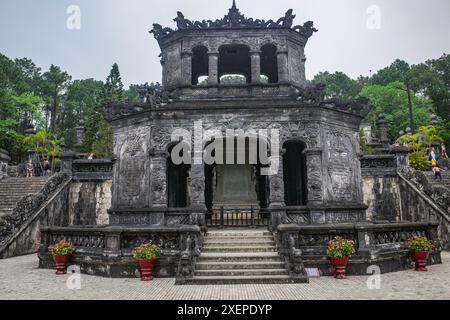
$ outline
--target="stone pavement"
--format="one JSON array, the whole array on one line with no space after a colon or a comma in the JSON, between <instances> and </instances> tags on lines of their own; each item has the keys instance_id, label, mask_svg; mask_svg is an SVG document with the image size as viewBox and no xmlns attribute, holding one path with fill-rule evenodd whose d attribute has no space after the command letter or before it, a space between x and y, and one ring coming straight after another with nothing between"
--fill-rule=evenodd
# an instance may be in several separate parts
<instances>
[{"instance_id":1,"label":"stone pavement","mask_svg":"<svg viewBox=\"0 0 450 320\"><path fill-rule=\"evenodd\" d=\"M68 289L66 282L69 276L55 276L53 270L37 268L38 260L36 255L31 255L0 260L0 299L145 299L149 300L172 299L196 299L200 300L217 299L266 299L270 300L291 299L441 299L450 299L450 252L442 252L443 264L428 267L429 271L425 273L416 272L412 270L404 271L381 275L381 288L369 290L367 286L368 276L352 276L345 280L336 280L331 277L312 278L309 284L285 284L219 285L192 285L174 286L174 278L156 279L151 282L142 282L138 279L113 279L94 276L81 275L81 289Z\"/></svg>"}]
</instances>

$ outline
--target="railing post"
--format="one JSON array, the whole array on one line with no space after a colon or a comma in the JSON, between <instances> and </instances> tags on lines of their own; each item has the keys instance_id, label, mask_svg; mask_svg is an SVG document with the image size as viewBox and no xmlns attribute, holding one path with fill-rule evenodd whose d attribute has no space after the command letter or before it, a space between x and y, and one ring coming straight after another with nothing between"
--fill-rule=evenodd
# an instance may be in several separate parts
<instances>
[{"instance_id":1,"label":"railing post","mask_svg":"<svg viewBox=\"0 0 450 320\"><path fill-rule=\"evenodd\" d=\"M251 224L254 228L255 226L255 220L254 215L253 204L251 207L251 212L250 210L251 216Z\"/></svg>"},{"instance_id":2,"label":"railing post","mask_svg":"<svg viewBox=\"0 0 450 320\"><path fill-rule=\"evenodd\" d=\"M220 227L223 228L224 226L224 209L222 205L220 208Z\"/></svg>"}]
</instances>

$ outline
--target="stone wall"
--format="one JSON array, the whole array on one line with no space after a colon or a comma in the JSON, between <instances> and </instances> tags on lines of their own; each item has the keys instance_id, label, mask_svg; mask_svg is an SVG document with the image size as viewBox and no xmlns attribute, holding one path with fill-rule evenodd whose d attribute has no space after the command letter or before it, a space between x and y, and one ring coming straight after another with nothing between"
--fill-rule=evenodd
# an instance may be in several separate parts
<instances>
[{"instance_id":1,"label":"stone wall","mask_svg":"<svg viewBox=\"0 0 450 320\"><path fill-rule=\"evenodd\" d=\"M389 221L398 221L402 219L402 208L400 205L400 197L401 197L399 184L397 176L387 176L383 177L377 176L363 176L363 184L364 202L368 207L366 213L367 220L374 221L386 220Z\"/></svg>"},{"instance_id":2,"label":"stone wall","mask_svg":"<svg viewBox=\"0 0 450 320\"><path fill-rule=\"evenodd\" d=\"M8 172L8 162L12 159L9 157L9 153L6 150L2 149L0 149L0 181L3 177L4 178L8 176L7 170Z\"/></svg>"},{"instance_id":3,"label":"stone wall","mask_svg":"<svg viewBox=\"0 0 450 320\"><path fill-rule=\"evenodd\" d=\"M104 225L109 223L109 217L107 211L111 206L111 193L112 183L111 179L106 181L99 182L79 181L75 181L70 185L69 196L69 205L68 205L70 225Z\"/></svg>"}]
</instances>

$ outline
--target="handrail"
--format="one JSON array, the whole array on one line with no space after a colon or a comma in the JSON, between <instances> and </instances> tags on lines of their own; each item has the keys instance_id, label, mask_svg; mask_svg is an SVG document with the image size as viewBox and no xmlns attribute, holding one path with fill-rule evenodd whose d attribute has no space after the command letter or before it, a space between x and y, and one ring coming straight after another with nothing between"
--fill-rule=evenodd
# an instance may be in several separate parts
<instances>
[{"instance_id":1,"label":"handrail","mask_svg":"<svg viewBox=\"0 0 450 320\"><path fill-rule=\"evenodd\" d=\"M53 194L48 200L46 200L36 212L15 232L13 234L0 248L0 257L3 252L10 246L12 242L17 239L17 238L30 224L34 222L41 213L46 209L48 205L52 203L55 198L69 185L72 179L70 176Z\"/></svg>"},{"instance_id":2,"label":"handrail","mask_svg":"<svg viewBox=\"0 0 450 320\"><path fill-rule=\"evenodd\" d=\"M449 223L450 223L450 218L448 214L443 209L436 205L432 199L430 197L420 190L410 181L402 174L398 172L398 175L402 180L406 182L408 186L412 188L421 198L437 212Z\"/></svg>"}]
</instances>

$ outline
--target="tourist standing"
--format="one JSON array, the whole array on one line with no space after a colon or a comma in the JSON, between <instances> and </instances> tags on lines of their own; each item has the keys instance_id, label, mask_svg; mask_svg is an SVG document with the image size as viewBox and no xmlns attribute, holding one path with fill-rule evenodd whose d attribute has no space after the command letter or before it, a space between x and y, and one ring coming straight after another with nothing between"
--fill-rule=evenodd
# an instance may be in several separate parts
<instances>
[{"instance_id":1,"label":"tourist standing","mask_svg":"<svg viewBox=\"0 0 450 320\"><path fill-rule=\"evenodd\" d=\"M436 155L435 147L432 147L430 152L429 155L429 161L435 160L435 161L437 160Z\"/></svg>"},{"instance_id":2,"label":"tourist standing","mask_svg":"<svg viewBox=\"0 0 450 320\"><path fill-rule=\"evenodd\" d=\"M50 168L50 164L48 160L45 160L43 164L43 176L46 177L48 176L48 172Z\"/></svg>"},{"instance_id":3,"label":"tourist standing","mask_svg":"<svg viewBox=\"0 0 450 320\"><path fill-rule=\"evenodd\" d=\"M442 143L441 146L441 153L442 157L447 158L448 158L448 153L447 155L446 147L444 143Z\"/></svg>"},{"instance_id":4,"label":"tourist standing","mask_svg":"<svg viewBox=\"0 0 450 320\"><path fill-rule=\"evenodd\" d=\"M32 177L33 175L33 166L31 158L30 161L29 159L26 165L26 177Z\"/></svg>"}]
</instances>

